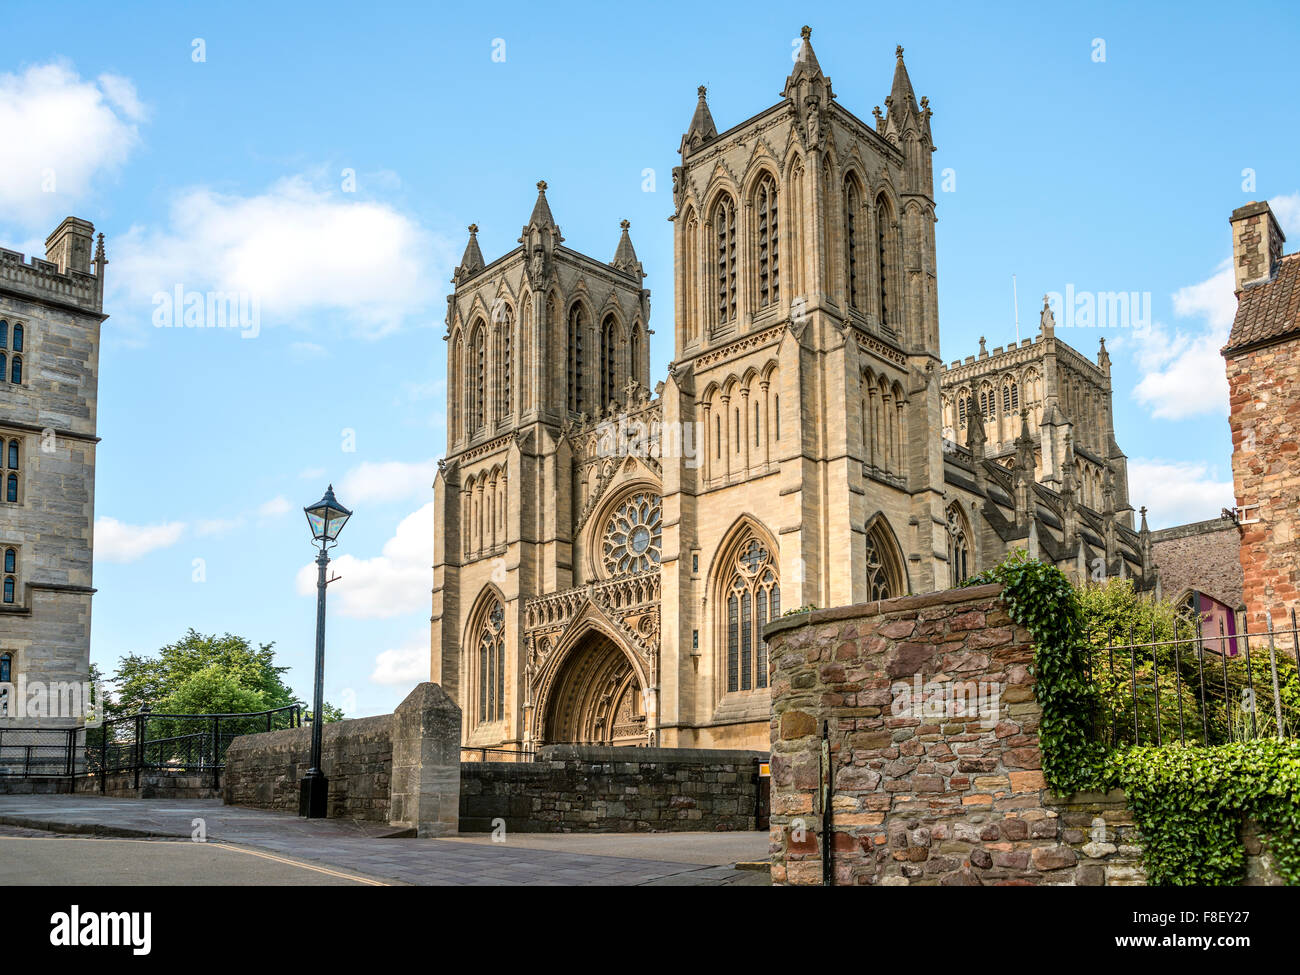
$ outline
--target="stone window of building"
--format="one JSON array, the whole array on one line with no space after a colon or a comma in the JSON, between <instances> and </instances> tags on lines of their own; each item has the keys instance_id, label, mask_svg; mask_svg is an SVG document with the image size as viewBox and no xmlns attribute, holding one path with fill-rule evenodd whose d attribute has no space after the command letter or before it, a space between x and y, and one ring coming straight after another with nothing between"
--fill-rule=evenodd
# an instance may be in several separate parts
<instances>
[{"instance_id":1,"label":"stone window of building","mask_svg":"<svg viewBox=\"0 0 1300 975\"><path fill-rule=\"evenodd\" d=\"M712 224L715 244L716 323L720 326L735 320L737 309L737 255L736 232L736 208L733 198L724 195L714 208Z\"/></svg>"},{"instance_id":2,"label":"stone window of building","mask_svg":"<svg viewBox=\"0 0 1300 975\"><path fill-rule=\"evenodd\" d=\"M503 302L499 307L497 314L498 321L495 338L495 356L496 414L495 419L499 422L512 413L511 388L511 339L513 328L513 313L509 306Z\"/></svg>"},{"instance_id":3,"label":"stone window of building","mask_svg":"<svg viewBox=\"0 0 1300 975\"><path fill-rule=\"evenodd\" d=\"M4 450L4 465L6 469L4 484L4 500L8 503L17 503L19 500L21 448L19 440L15 438L9 440Z\"/></svg>"},{"instance_id":4,"label":"stone window of building","mask_svg":"<svg viewBox=\"0 0 1300 975\"><path fill-rule=\"evenodd\" d=\"M470 416L471 420L471 433L481 430L486 423L486 389L487 367L486 330L480 321L474 332L471 340L473 377L470 390L471 398Z\"/></svg>"},{"instance_id":5,"label":"stone window of building","mask_svg":"<svg viewBox=\"0 0 1300 975\"><path fill-rule=\"evenodd\" d=\"M884 195L878 198L876 209L879 291L879 319L882 325L893 326L898 315L895 307L894 278L896 264L897 236L891 211Z\"/></svg>"},{"instance_id":6,"label":"stone window of building","mask_svg":"<svg viewBox=\"0 0 1300 975\"><path fill-rule=\"evenodd\" d=\"M861 284L859 261L860 256L861 206L861 199L856 182L851 177L846 180L845 195L845 249L847 292L848 304L855 309L860 308Z\"/></svg>"},{"instance_id":7,"label":"stone window of building","mask_svg":"<svg viewBox=\"0 0 1300 975\"><path fill-rule=\"evenodd\" d=\"M13 655L7 652L0 655L0 683L12 683L13 660Z\"/></svg>"},{"instance_id":8,"label":"stone window of building","mask_svg":"<svg viewBox=\"0 0 1300 975\"><path fill-rule=\"evenodd\" d=\"M897 545L883 524L883 519L877 518L867 531L865 551L866 559L866 577L869 600L883 600L906 594L907 588Z\"/></svg>"},{"instance_id":9,"label":"stone window of building","mask_svg":"<svg viewBox=\"0 0 1300 975\"><path fill-rule=\"evenodd\" d=\"M13 323L11 334L8 322L0 321L0 382L7 381L18 386L22 383L23 373L24 327L21 323ZM10 342L10 335L12 335L12 346Z\"/></svg>"},{"instance_id":10,"label":"stone window of building","mask_svg":"<svg viewBox=\"0 0 1300 975\"><path fill-rule=\"evenodd\" d=\"M505 632L505 611L499 600L493 600L483 616L478 635L479 721L486 722L501 720L504 716Z\"/></svg>"},{"instance_id":11,"label":"stone window of building","mask_svg":"<svg viewBox=\"0 0 1300 975\"><path fill-rule=\"evenodd\" d=\"M568 381L567 400L569 412L581 413L584 409L583 385L584 381L583 360L583 333L586 327L581 303L575 303L570 310L568 318Z\"/></svg>"},{"instance_id":12,"label":"stone window of building","mask_svg":"<svg viewBox=\"0 0 1300 975\"><path fill-rule=\"evenodd\" d=\"M4 552L3 602L7 604L13 604L16 598L17 576L17 550L9 546Z\"/></svg>"},{"instance_id":13,"label":"stone window of building","mask_svg":"<svg viewBox=\"0 0 1300 975\"><path fill-rule=\"evenodd\" d=\"M764 308L779 302L779 236L777 190L775 181L770 174L762 177L758 184L754 197L754 208L756 215L756 245L758 280L758 308Z\"/></svg>"},{"instance_id":14,"label":"stone window of building","mask_svg":"<svg viewBox=\"0 0 1300 975\"><path fill-rule=\"evenodd\" d=\"M777 565L772 553L758 539L751 536L740 547L731 569L727 592L726 659L728 692L767 687L767 648L762 636L762 630L768 621L780 616L780 591Z\"/></svg>"},{"instance_id":15,"label":"stone window of building","mask_svg":"<svg viewBox=\"0 0 1300 975\"><path fill-rule=\"evenodd\" d=\"M618 326L614 314L606 315L601 331L601 356L602 384L601 399L603 407L607 407L614 401L617 391L617 368Z\"/></svg>"},{"instance_id":16,"label":"stone window of building","mask_svg":"<svg viewBox=\"0 0 1300 975\"><path fill-rule=\"evenodd\" d=\"M959 505L955 503L949 506L947 513L948 541L948 550L951 574L951 584L956 585L966 580L969 576L972 565L971 556L970 538L965 517Z\"/></svg>"},{"instance_id":17,"label":"stone window of building","mask_svg":"<svg viewBox=\"0 0 1300 975\"><path fill-rule=\"evenodd\" d=\"M450 414L449 418L450 438L453 441L459 440L463 434L461 427L461 417L463 401L463 369L464 343L461 336L458 332L454 341L450 372Z\"/></svg>"},{"instance_id":18,"label":"stone window of building","mask_svg":"<svg viewBox=\"0 0 1300 975\"><path fill-rule=\"evenodd\" d=\"M648 492L639 492L629 497L617 506L606 522L602 543L602 560L605 571L612 576L647 571L660 563L662 540L662 512L660 498Z\"/></svg>"}]
</instances>

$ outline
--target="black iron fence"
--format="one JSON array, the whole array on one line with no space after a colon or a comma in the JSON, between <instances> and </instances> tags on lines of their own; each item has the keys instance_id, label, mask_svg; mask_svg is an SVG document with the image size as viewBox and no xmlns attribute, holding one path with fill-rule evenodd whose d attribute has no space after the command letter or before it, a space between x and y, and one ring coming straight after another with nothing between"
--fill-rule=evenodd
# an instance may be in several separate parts
<instances>
[{"instance_id":1,"label":"black iron fence","mask_svg":"<svg viewBox=\"0 0 1300 975\"><path fill-rule=\"evenodd\" d=\"M1092 678L1099 687L1103 704L1098 735L1113 745L1132 744L1160 745L1175 742L1210 745L1267 737L1300 738L1300 632L1293 609L1288 616L1290 626L1276 627L1271 619L1249 631L1244 613L1216 623L1212 631L1204 622L1183 619L1151 625L1149 629L1090 633Z\"/></svg>"},{"instance_id":2,"label":"black iron fence","mask_svg":"<svg viewBox=\"0 0 1300 975\"><path fill-rule=\"evenodd\" d=\"M261 712L195 715L144 712L131 716L106 720L97 726L73 728L25 727L0 727L0 775L31 777L40 776L69 777L98 776L101 791L106 790L108 774L131 774L138 788L140 773L157 771L211 774L216 788L230 741L241 735L298 727L303 721L303 707L297 704Z\"/></svg>"}]
</instances>

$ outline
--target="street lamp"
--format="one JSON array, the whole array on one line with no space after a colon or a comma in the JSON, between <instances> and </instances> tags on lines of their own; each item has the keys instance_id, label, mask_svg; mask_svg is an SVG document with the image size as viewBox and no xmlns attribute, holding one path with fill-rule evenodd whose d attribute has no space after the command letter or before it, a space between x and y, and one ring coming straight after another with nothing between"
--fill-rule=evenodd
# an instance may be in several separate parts
<instances>
[{"instance_id":1,"label":"street lamp","mask_svg":"<svg viewBox=\"0 0 1300 975\"><path fill-rule=\"evenodd\" d=\"M309 818L325 818L327 810L328 782L321 768L323 717L323 683L326 589L327 585L326 570L329 562L328 549L337 542L337 536L352 513L336 501L331 484L320 501L304 509L314 540L320 547L316 562L318 569L318 591L314 699L312 715L311 766L301 782L299 815Z\"/></svg>"}]
</instances>

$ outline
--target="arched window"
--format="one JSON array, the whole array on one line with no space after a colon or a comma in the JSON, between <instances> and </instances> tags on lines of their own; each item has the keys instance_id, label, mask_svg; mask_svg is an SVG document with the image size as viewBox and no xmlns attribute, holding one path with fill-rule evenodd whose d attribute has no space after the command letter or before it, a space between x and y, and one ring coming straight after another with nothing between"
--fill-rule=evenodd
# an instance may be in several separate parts
<instances>
[{"instance_id":1,"label":"arched window","mask_svg":"<svg viewBox=\"0 0 1300 975\"><path fill-rule=\"evenodd\" d=\"M7 374L7 356L2 352L0 352L0 382L4 382Z\"/></svg>"},{"instance_id":2,"label":"arched window","mask_svg":"<svg viewBox=\"0 0 1300 975\"><path fill-rule=\"evenodd\" d=\"M15 323L13 327L13 339L12 350L16 353L24 351L24 326L19 323Z\"/></svg>"},{"instance_id":3,"label":"arched window","mask_svg":"<svg viewBox=\"0 0 1300 975\"><path fill-rule=\"evenodd\" d=\"M464 341L459 331L454 339L450 373L450 387L449 394L451 439L456 441L463 435L462 424L462 413L464 392L463 379L464 357Z\"/></svg>"},{"instance_id":4,"label":"arched window","mask_svg":"<svg viewBox=\"0 0 1300 975\"><path fill-rule=\"evenodd\" d=\"M614 400L617 393L617 352L618 344L617 323L613 314L608 314L602 324L601 334L602 406L607 408Z\"/></svg>"},{"instance_id":5,"label":"arched window","mask_svg":"<svg viewBox=\"0 0 1300 975\"><path fill-rule=\"evenodd\" d=\"M877 518L867 531L865 542L867 594L869 600L883 600L906 594L907 588L900 554L895 541L883 522L883 518Z\"/></svg>"},{"instance_id":6,"label":"arched window","mask_svg":"<svg viewBox=\"0 0 1300 975\"><path fill-rule=\"evenodd\" d=\"M947 509L948 549L951 577L950 581L953 586L958 585L969 577L972 568L970 539L965 516L958 504L954 503Z\"/></svg>"},{"instance_id":7,"label":"arched window","mask_svg":"<svg viewBox=\"0 0 1300 975\"><path fill-rule=\"evenodd\" d=\"M767 307L779 301L779 236L777 190L775 181L769 173L759 180L754 196L754 210L756 218L756 247L758 282L758 308Z\"/></svg>"},{"instance_id":8,"label":"arched window","mask_svg":"<svg viewBox=\"0 0 1300 975\"><path fill-rule=\"evenodd\" d=\"M739 547L727 573L726 598L726 664L728 693L768 687L767 648L761 632L768 622L780 615L779 571L774 554L751 534Z\"/></svg>"},{"instance_id":9,"label":"arched window","mask_svg":"<svg viewBox=\"0 0 1300 975\"><path fill-rule=\"evenodd\" d=\"M699 293L701 266L700 255L700 224L695 210L692 208L687 211L683 225L683 252L684 306L682 314L685 327L686 342L694 341L698 336L698 309L704 296Z\"/></svg>"},{"instance_id":10,"label":"arched window","mask_svg":"<svg viewBox=\"0 0 1300 975\"><path fill-rule=\"evenodd\" d=\"M504 716L505 632L505 617L504 610L499 600L494 600L483 615L479 629L477 642L478 658L479 722L500 721Z\"/></svg>"},{"instance_id":11,"label":"arched window","mask_svg":"<svg viewBox=\"0 0 1300 975\"><path fill-rule=\"evenodd\" d=\"M1018 384L1013 380L1010 385L1010 403L1012 411L1017 411L1019 408Z\"/></svg>"},{"instance_id":12,"label":"arched window","mask_svg":"<svg viewBox=\"0 0 1300 975\"><path fill-rule=\"evenodd\" d=\"M480 321L473 332L471 339L471 385L470 432L474 433L483 428L486 422L486 389L487 367L486 329Z\"/></svg>"},{"instance_id":13,"label":"arched window","mask_svg":"<svg viewBox=\"0 0 1300 975\"><path fill-rule=\"evenodd\" d=\"M731 197L724 195L715 206L712 222L714 244L716 324L723 325L735 320L737 308L737 257L736 234L736 207Z\"/></svg>"},{"instance_id":14,"label":"arched window","mask_svg":"<svg viewBox=\"0 0 1300 975\"><path fill-rule=\"evenodd\" d=\"M845 219L845 249L847 296L850 307L861 308L862 286L859 261L861 250L861 199L856 181L850 177L846 180L844 197Z\"/></svg>"},{"instance_id":15,"label":"arched window","mask_svg":"<svg viewBox=\"0 0 1300 975\"><path fill-rule=\"evenodd\" d=\"M5 492L5 501L11 503L16 503L18 500L18 477L16 473L10 472L7 477Z\"/></svg>"},{"instance_id":16,"label":"arched window","mask_svg":"<svg viewBox=\"0 0 1300 975\"><path fill-rule=\"evenodd\" d=\"M567 400L569 412L580 413L584 411L583 383L583 334L585 327L583 309L581 303L575 303L570 310L568 318L568 383Z\"/></svg>"},{"instance_id":17,"label":"arched window","mask_svg":"<svg viewBox=\"0 0 1300 975\"><path fill-rule=\"evenodd\" d=\"M968 391L962 390L958 397L958 418L959 426L964 429L967 421L967 409Z\"/></svg>"},{"instance_id":18,"label":"arched window","mask_svg":"<svg viewBox=\"0 0 1300 975\"><path fill-rule=\"evenodd\" d=\"M12 683L13 658L12 653L0 654L0 683Z\"/></svg>"},{"instance_id":19,"label":"arched window","mask_svg":"<svg viewBox=\"0 0 1300 975\"><path fill-rule=\"evenodd\" d=\"M1010 388L1009 384L1004 384L1002 388L1003 414L1009 414L1011 409L1011 405Z\"/></svg>"},{"instance_id":20,"label":"arched window","mask_svg":"<svg viewBox=\"0 0 1300 975\"><path fill-rule=\"evenodd\" d=\"M8 342L8 323L4 320L0 320L0 348L7 348Z\"/></svg>"},{"instance_id":21,"label":"arched window","mask_svg":"<svg viewBox=\"0 0 1300 975\"><path fill-rule=\"evenodd\" d=\"M496 387L496 404L495 419L499 421L512 413L511 385L512 381L511 368L513 320L513 312L509 305L502 302L498 307L496 314L497 324L495 334L495 355L496 361L494 378Z\"/></svg>"},{"instance_id":22,"label":"arched window","mask_svg":"<svg viewBox=\"0 0 1300 975\"><path fill-rule=\"evenodd\" d=\"M896 299L893 289L895 239L896 235L890 208L883 194L877 201L876 211L877 233L877 262L880 287L878 312L881 324L893 326L898 312L895 307Z\"/></svg>"},{"instance_id":23,"label":"arched window","mask_svg":"<svg viewBox=\"0 0 1300 975\"><path fill-rule=\"evenodd\" d=\"M22 383L22 358L16 354L12 360L10 373L11 383L17 385Z\"/></svg>"},{"instance_id":24,"label":"arched window","mask_svg":"<svg viewBox=\"0 0 1300 975\"><path fill-rule=\"evenodd\" d=\"M634 324L631 336L629 359L630 378L639 380L641 373L639 366L640 361L642 340L640 322Z\"/></svg>"},{"instance_id":25,"label":"arched window","mask_svg":"<svg viewBox=\"0 0 1300 975\"><path fill-rule=\"evenodd\" d=\"M19 469L20 448L18 439L13 439L9 441L7 453L7 467L12 470Z\"/></svg>"},{"instance_id":26,"label":"arched window","mask_svg":"<svg viewBox=\"0 0 1300 975\"><path fill-rule=\"evenodd\" d=\"M4 557L3 603L15 603L15 598L17 566L17 554L15 548L6 548Z\"/></svg>"}]
</instances>

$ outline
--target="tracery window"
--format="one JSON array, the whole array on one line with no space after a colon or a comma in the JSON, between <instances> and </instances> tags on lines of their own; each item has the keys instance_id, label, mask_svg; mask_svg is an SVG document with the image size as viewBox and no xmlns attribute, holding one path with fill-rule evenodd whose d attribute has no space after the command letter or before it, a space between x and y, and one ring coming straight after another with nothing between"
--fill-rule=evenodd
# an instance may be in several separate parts
<instances>
[{"instance_id":1,"label":"tracery window","mask_svg":"<svg viewBox=\"0 0 1300 975\"><path fill-rule=\"evenodd\" d=\"M511 369L513 318L513 313L509 306L503 303L497 313L498 323L495 342L496 361L495 374L497 404L495 417L497 421L512 413L511 385L512 381Z\"/></svg>"},{"instance_id":2,"label":"tracery window","mask_svg":"<svg viewBox=\"0 0 1300 975\"><path fill-rule=\"evenodd\" d=\"M602 326L601 336L602 386L602 406L608 407L614 401L617 391L617 348L618 344L617 323L612 313L606 317Z\"/></svg>"},{"instance_id":3,"label":"tracery window","mask_svg":"<svg viewBox=\"0 0 1300 975\"><path fill-rule=\"evenodd\" d=\"M778 569L774 555L757 538L751 537L741 545L730 571L730 581L727 587L726 662L728 692L768 687L768 670L767 647L762 637L762 630L768 622L780 615L780 593Z\"/></svg>"},{"instance_id":4,"label":"tracery window","mask_svg":"<svg viewBox=\"0 0 1300 975\"><path fill-rule=\"evenodd\" d=\"M617 575L646 571L659 564L662 545L662 510L660 497L648 492L638 492L620 503L607 520L602 543L603 566L608 574Z\"/></svg>"},{"instance_id":5,"label":"tracery window","mask_svg":"<svg viewBox=\"0 0 1300 975\"><path fill-rule=\"evenodd\" d=\"M716 302L715 303L717 325L721 325L735 320L737 307L736 303L737 285L736 210L734 201L728 196L724 196L715 207L713 221Z\"/></svg>"},{"instance_id":6,"label":"tracery window","mask_svg":"<svg viewBox=\"0 0 1300 975\"><path fill-rule=\"evenodd\" d=\"M906 587L896 544L878 522L867 531L865 548L867 592L869 600L883 600L906 594Z\"/></svg>"},{"instance_id":7,"label":"tracery window","mask_svg":"<svg viewBox=\"0 0 1300 975\"><path fill-rule=\"evenodd\" d=\"M505 628L504 610L499 600L495 600L484 615L478 634L479 674L479 720L486 723L504 718Z\"/></svg>"},{"instance_id":8,"label":"tracery window","mask_svg":"<svg viewBox=\"0 0 1300 975\"><path fill-rule=\"evenodd\" d=\"M485 425L486 415L486 380L487 368L486 329L480 324L473 334L472 343L471 433L478 431Z\"/></svg>"},{"instance_id":9,"label":"tracery window","mask_svg":"<svg viewBox=\"0 0 1300 975\"><path fill-rule=\"evenodd\" d=\"M966 580L970 576L971 562L971 549L964 516L957 504L948 507L947 516L948 538L948 550L951 574L951 583L955 586Z\"/></svg>"},{"instance_id":10,"label":"tracery window","mask_svg":"<svg viewBox=\"0 0 1300 975\"><path fill-rule=\"evenodd\" d=\"M756 216L756 246L758 277L758 304L761 309L779 301L779 237L777 192L775 180L769 174L762 177L755 192L754 205Z\"/></svg>"}]
</instances>

